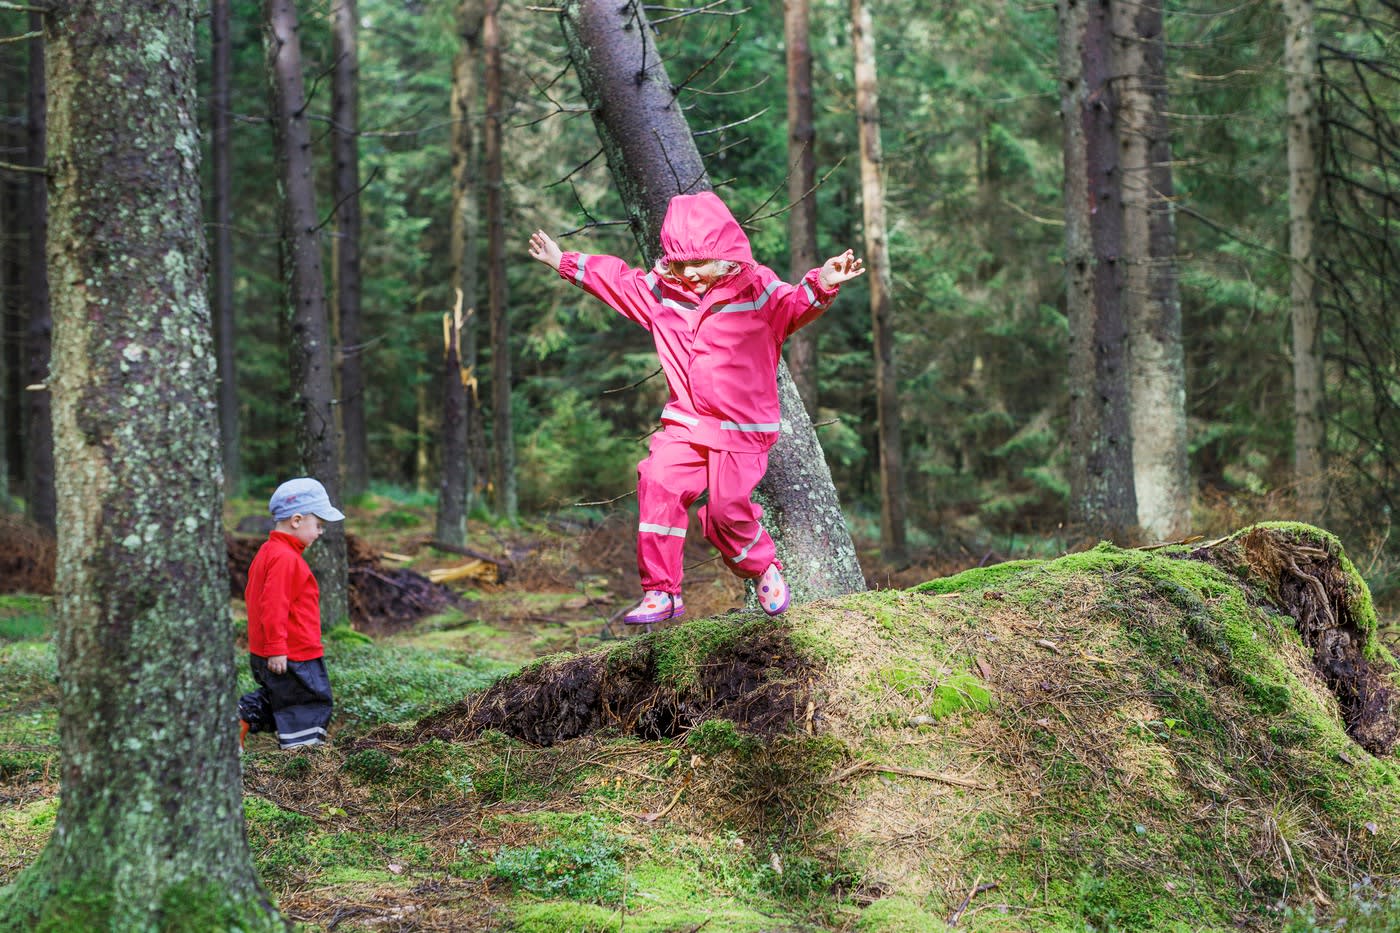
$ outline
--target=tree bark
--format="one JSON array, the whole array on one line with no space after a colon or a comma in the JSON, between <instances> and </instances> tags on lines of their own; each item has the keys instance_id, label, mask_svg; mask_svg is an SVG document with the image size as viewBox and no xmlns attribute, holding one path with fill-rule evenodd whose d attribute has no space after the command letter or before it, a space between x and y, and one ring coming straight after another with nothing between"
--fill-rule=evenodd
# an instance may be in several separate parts
<instances>
[{"instance_id":1,"label":"tree bark","mask_svg":"<svg viewBox=\"0 0 1400 933\"><path fill-rule=\"evenodd\" d=\"M255 872L245 837L235 711L234 647L221 520L221 473L213 379L215 373L200 198L194 3L145 7L106 0L73 0L46 15L51 179L51 250L54 322L52 387L59 527L56 596L60 693L61 799L53 833L41 857L0 894L0 929L285 930Z\"/></svg>"},{"instance_id":2,"label":"tree bark","mask_svg":"<svg viewBox=\"0 0 1400 933\"><path fill-rule=\"evenodd\" d=\"M1132 450L1138 526L1156 541L1184 538L1190 531L1191 493L1188 464L1185 374L1177 268L1170 137L1166 114L1167 96L1163 11L1159 0L1139 4L1113 3L1114 73L1118 75L1119 126L1123 211L1123 308L1129 339Z\"/></svg>"},{"instance_id":3,"label":"tree bark","mask_svg":"<svg viewBox=\"0 0 1400 933\"><path fill-rule=\"evenodd\" d=\"M619 5L600 0L567 0L560 17L571 58L632 229L646 262L654 263L660 251L659 231L668 202L675 194L712 190L703 163L653 42L643 9L635 2ZM786 578L798 601L865 590L865 583L827 465L811 423L784 364L780 362L777 378L782 411L781 437L770 453L768 471L756 494L766 509L765 524L776 543Z\"/></svg>"},{"instance_id":4,"label":"tree bark","mask_svg":"<svg viewBox=\"0 0 1400 933\"><path fill-rule=\"evenodd\" d=\"M496 512L508 521L515 521L518 511L517 483L513 435L509 305L505 257L504 202L505 198L502 147L502 122L505 107L503 85L502 48L499 18L500 0L486 0L483 36L485 59L485 84L484 167L487 205L488 243L487 261L492 350L492 396L494 427L495 467L494 471Z\"/></svg>"},{"instance_id":5,"label":"tree bark","mask_svg":"<svg viewBox=\"0 0 1400 933\"><path fill-rule=\"evenodd\" d=\"M334 276L340 352L339 359L340 388L338 412L341 420L343 449L343 495L356 498L368 490L369 478L362 347L362 294L360 248L361 231L358 109L358 21L356 0L335 0L331 9L332 45L334 62L332 84L333 203L336 211L337 233L334 239Z\"/></svg>"},{"instance_id":6,"label":"tree bark","mask_svg":"<svg viewBox=\"0 0 1400 933\"><path fill-rule=\"evenodd\" d=\"M481 56L484 7L480 0L459 0L455 13L459 44L454 60L451 107L453 188L451 214L451 258L453 279L464 318L453 322L455 352L445 357L439 497L436 519L436 539L459 547L467 542L467 517L478 467L469 452L469 439L481 430L476 390L476 310L478 302L477 265L478 237L478 166L475 151L473 125L479 91L476 68Z\"/></svg>"},{"instance_id":7,"label":"tree bark","mask_svg":"<svg viewBox=\"0 0 1400 933\"><path fill-rule=\"evenodd\" d=\"M241 443L239 424L239 400L237 383L236 322L233 294L231 98L232 57L230 0L213 0L211 20L211 90L210 94L212 231L213 311L217 337L220 431L225 491L232 494L242 490Z\"/></svg>"},{"instance_id":8,"label":"tree bark","mask_svg":"<svg viewBox=\"0 0 1400 933\"><path fill-rule=\"evenodd\" d=\"M875 39L869 7L863 0L851 0L852 42L855 61L856 106L859 125L861 183L866 264L869 270L878 426L881 500L881 553L886 563L899 564L907 560L907 544L904 518L906 511L897 368L894 356L894 311L884 203L884 188L877 71L874 51Z\"/></svg>"},{"instance_id":9,"label":"tree bark","mask_svg":"<svg viewBox=\"0 0 1400 933\"><path fill-rule=\"evenodd\" d=\"M1115 126L1116 104L1110 81L1110 30L1108 0L1058 0L1062 103L1065 134L1065 253L1070 344L1070 519L1084 531L1124 543L1135 534L1136 520L1127 370L1125 364L1127 337L1121 306L1119 272L1122 220Z\"/></svg>"},{"instance_id":10,"label":"tree bark","mask_svg":"<svg viewBox=\"0 0 1400 933\"><path fill-rule=\"evenodd\" d=\"M52 320L48 271L45 261L48 230L48 179L44 173L33 173L28 178L29 260L26 264L26 290L28 301L28 317L25 346L27 385L43 385L48 381L52 338ZM24 392L26 440L26 502L29 519L52 533L56 528L56 510L51 401L49 391L36 390ZM44 170L47 161L46 128L47 90L43 39L31 39L29 44L28 89L28 139L29 165ZM30 12L29 27L31 32L43 33L42 13Z\"/></svg>"},{"instance_id":11,"label":"tree bark","mask_svg":"<svg viewBox=\"0 0 1400 933\"><path fill-rule=\"evenodd\" d=\"M1319 168L1318 160L1317 51L1312 0L1285 0L1283 5L1286 22L1284 62L1287 79L1287 156L1289 179L1289 209L1290 297L1292 328L1294 393L1294 467L1298 517L1309 522L1322 522L1325 514L1325 472L1324 377L1321 357L1314 235Z\"/></svg>"},{"instance_id":12,"label":"tree bark","mask_svg":"<svg viewBox=\"0 0 1400 933\"><path fill-rule=\"evenodd\" d=\"M812 95L812 56L809 38L809 0L784 0L787 74L788 163L788 198L790 205L788 224L791 280L796 281L821 262L817 240L816 171L814 117ZM815 416L819 401L819 377L817 363L817 330L804 327L791 336L786 343L785 356L797 391L804 402L809 416Z\"/></svg>"},{"instance_id":13,"label":"tree bark","mask_svg":"<svg viewBox=\"0 0 1400 933\"><path fill-rule=\"evenodd\" d=\"M268 62L270 108L282 201L282 228L288 308L292 335L290 361L293 389L300 412L298 439L302 469L322 482L334 503L342 504L329 321L325 293L311 151L311 138L302 72L297 15L294 0L265 0L265 43ZM324 536L306 554L320 585L323 628L348 622L348 576L344 524L328 523Z\"/></svg>"},{"instance_id":14,"label":"tree bark","mask_svg":"<svg viewBox=\"0 0 1400 933\"><path fill-rule=\"evenodd\" d=\"M21 477L12 473L12 460L18 460L24 440L23 405L19 395L19 374L22 368L21 342L18 338L22 304L21 289L23 262L21 251L25 239L22 231L25 225L21 213L21 195L23 179L8 171L0 171L0 513L17 510L13 490ZM0 121L0 148L16 152L22 146L17 127L8 121ZM19 82L19 63L13 58L0 57L0 83Z\"/></svg>"}]
</instances>

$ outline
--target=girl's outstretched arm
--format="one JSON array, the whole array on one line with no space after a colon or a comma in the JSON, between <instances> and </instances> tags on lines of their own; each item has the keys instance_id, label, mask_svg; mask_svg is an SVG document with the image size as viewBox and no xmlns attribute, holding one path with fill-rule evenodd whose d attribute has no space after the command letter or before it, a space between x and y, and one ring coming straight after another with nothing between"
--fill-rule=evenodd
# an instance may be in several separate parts
<instances>
[{"instance_id":1,"label":"girl's outstretched arm","mask_svg":"<svg viewBox=\"0 0 1400 933\"><path fill-rule=\"evenodd\" d=\"M562 258L562 252L556 242L546 233L542 230L537 230L531 237L529 243L529 253L531 257L549 266L557 272Z\"/></svg>"},{"instance_id":2,"label":"girl's outstretched arm","mask_svg":"<svg viewBox=\"0 0 1400 933\"><path fill-rule=\"evenodd\" d=\"M857 277L865 272L862 260L854 256L853 250L847 249L843 254L827 259L820 269L820 283L826 290Z\"/></svg>"}]
</instances>

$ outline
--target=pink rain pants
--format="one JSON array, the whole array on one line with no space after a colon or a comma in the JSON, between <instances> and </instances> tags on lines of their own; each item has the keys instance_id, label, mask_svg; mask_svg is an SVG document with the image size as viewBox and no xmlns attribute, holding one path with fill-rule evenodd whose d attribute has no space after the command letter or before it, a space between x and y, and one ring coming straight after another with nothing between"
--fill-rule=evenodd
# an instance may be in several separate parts
<instances>
[{"instance_id":1,"label":"pink rain pants","mask_svg":"<svg viewBox=\"0 0 1400 933\"><path fill-rule=\"evenodd\" d=\"M736 452L699 446L662 431L652 435L649 457L638 465L638 493L640 517L638 540L638 565L643 589L680 594L683 574L683 551L690 507L708 487L709 501L698 511L704 536L719 550L728 568L740 578L759 577L776 558L772 539L760 523L762 509L749 498L766 471L768 452Z\"/></svg>"}]
</instances>

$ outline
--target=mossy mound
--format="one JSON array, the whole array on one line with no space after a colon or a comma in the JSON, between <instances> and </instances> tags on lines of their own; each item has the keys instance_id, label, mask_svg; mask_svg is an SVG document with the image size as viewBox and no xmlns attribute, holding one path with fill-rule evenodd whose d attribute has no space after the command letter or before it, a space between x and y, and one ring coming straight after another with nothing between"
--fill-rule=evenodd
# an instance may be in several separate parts
<instances>
[{"instance_id":1,"label":"mossy mound","mask_svg":"<svg viewBox=\"0 0 1400 933\"><path fill-rule=\"evenodd\" d=\"M546 659L383 743L401 748L428 739L506 742L500 731L555 746L532 755L545 811L594 810L646 837L625 847L634 861L614 900L601 913L632 929L650 929L643 907L676 892L647 889L644 878L698 876L695 891L729 889L732 902L753 903L718 873L735 839L751 859L750 875L809 928L1025 930L1272 930L1303 915L1329 916L1400 870L1400 771L1384 753L1394 741L1395 662L1376 641L1368 593L1333 536L1305 526L1264 525L1194 549L1123 550L1107 546L1060 558L983 568L907 590L866 593L795 607L776 624L752 615L687 623L585 655ZM653 872L677 847L677 833L708 854ZM702 923L715 915L668 901L667 923Z\"/></svg>"}]
</instances>

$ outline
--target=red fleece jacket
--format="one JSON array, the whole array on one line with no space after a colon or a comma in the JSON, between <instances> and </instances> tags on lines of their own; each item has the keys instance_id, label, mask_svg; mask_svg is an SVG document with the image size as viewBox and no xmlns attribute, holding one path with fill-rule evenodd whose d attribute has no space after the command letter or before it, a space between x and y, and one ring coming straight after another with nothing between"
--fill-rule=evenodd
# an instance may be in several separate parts
<instances>
[{"instance_id":1,"label":"red fleece jacket","mask_svg":"<svg viewBox=\"0 0 1400 933\"><path fill-rule=\"evenodd\" d=\"M297 537L273 530L250 565L245 595L248 617L248 645L250 653L263 657L285 656L292 661L305 661L323 657L319 605L319 585L302 555L305 546Z\"/></svg>"},{"instance_id":2,"label":"red fleece jacket","mask_svg":"<svg viewBox=\"0 0 1400 933\"><path fill-rule=\"evenodd\" d=\"M617 257L565 252L559 267L560 276L598 298L652 334L671 395L660 416L668 432L713 449L752 452L768 451L780 434L780 411L776 377L782 342L796 330L816 319L835 299L838 289L820 286L820 268L809 271L798 285L783 283L773 271L755 262L743 229L719 197L709 192L672 198L659 233L664 257L651 272L633 268ZM701 297L692 293L686 284L664 275L667 261L722 259L738 263L738 271L717 283Z\"/></svg>"}]
</instances>

